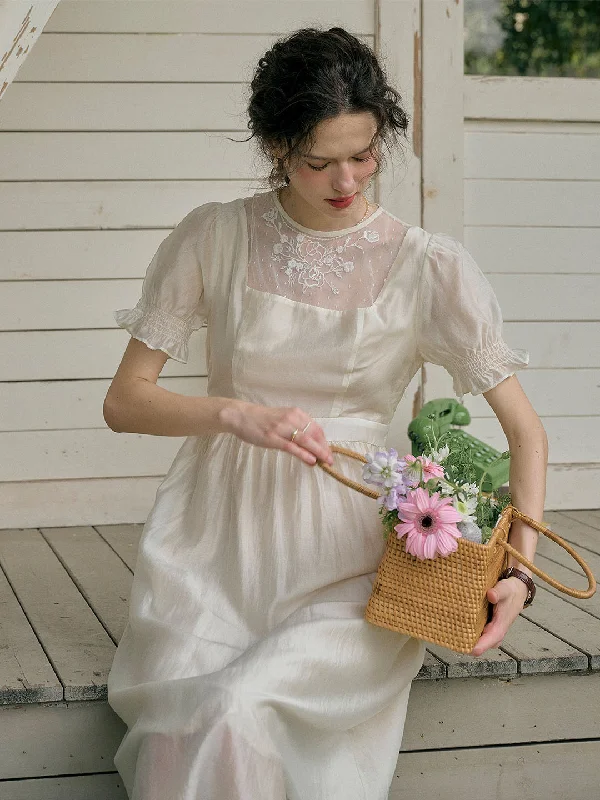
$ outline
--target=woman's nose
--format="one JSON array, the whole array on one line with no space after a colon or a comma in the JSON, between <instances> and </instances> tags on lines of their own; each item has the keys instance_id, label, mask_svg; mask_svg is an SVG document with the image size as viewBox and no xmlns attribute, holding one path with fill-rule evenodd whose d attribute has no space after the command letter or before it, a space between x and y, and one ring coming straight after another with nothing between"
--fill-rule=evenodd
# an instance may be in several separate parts
<instances>
[{"instance_id":1,"label":"woman's nose","mask_svg":"<svg viewBox=\"0 0 600 800\"><path fill-rule=\"evenodd\" d=\"M335 190L343 195L351 195L356 189L357 182L356 182L352 166L348 164L343 164L339 166L338 171L334 179L333 184Z\"/></svg>"}]
</instances>

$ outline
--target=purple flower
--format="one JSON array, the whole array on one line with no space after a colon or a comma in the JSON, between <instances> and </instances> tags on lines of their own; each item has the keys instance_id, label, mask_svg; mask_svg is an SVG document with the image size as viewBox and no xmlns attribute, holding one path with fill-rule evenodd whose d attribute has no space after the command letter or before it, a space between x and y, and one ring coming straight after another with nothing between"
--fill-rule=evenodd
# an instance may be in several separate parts
<instances>
[{"instance_id":1,"label":"purple flower","mask_svg":"<svg viewBox=\"0 0 600 800\"><path fill-rule=\"evenodd\" d=\"M383 450L378 451L373 454L366 454L367 461L363 468L363 479L365 482L384 487L390 489L402 483L402 471L405 465L404 461L398 459L398 454L396 450L392 448L389 451Z\"/></svg>"}]
</instances>

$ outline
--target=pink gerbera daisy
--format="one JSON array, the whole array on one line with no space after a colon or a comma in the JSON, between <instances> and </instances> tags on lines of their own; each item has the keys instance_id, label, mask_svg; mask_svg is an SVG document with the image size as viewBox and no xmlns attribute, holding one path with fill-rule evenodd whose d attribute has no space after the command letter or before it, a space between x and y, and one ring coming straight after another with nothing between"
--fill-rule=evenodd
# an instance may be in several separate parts
<instances>
[{"instance_id":1,"label":"pink gerbera daisy","mask_svg":"<svg viewBox=\"0 0 600 800\"><path fill-rule=\"evenodd\" d=\"M464 518L452 505L452 497L442 498L438 492L431 495L424 489L419 487L407 494L406 501L398 503L398 517L403 521L394 527L399 539L406 535L406 552L422 560L433 558L438 554L446 556L458 549L458 539L462 536L455 523L460 521Z\"/></svg>"}]
</instances>

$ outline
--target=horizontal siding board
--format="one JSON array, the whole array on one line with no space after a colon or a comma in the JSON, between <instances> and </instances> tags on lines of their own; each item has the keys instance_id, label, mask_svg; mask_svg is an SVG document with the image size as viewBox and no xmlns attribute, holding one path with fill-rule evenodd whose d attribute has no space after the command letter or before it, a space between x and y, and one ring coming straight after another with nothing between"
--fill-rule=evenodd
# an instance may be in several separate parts
<instances>
[{"instance_id":1,"label":"horizontal siding board","mask_svg":"<svg viewBox=\"0 0 600 800\"><path fill-rule=\"evenodd\" d=\"M466 225L463 242L484 272L517 274L526 273L539 273L544 275L582 273L597 274L600 270L598 254L600 250L600 227L558 227L538 226L524 227L492 224L488 226Z\"/></svg>"},{"instance_id":2,"label":"horizontal siding board","mask_svg":"<svg viewBox=\"0 0 600 800\"><path fill-rule=\"evenodd\" d=\"M0 529L33 526L56 526L90 524L94 525L103 524L143 523L146 519L154 501L156 490L163 478L159 477L55 480L21 482L0 482ZM588 508L597 505L597 487L600 480L600 464L579 464L552 465L548 468L546 509L559 509Z\"/></svg>"},{"instance_id":3,"label":"horizontal siding board","mask_svg":"<svg viewBox=\"0 0 600 800\"><path fill-rule=\"evenodd\" d=\"M129 333L116 327L114 330L43 331L0 333L0 376L6 381L51 380L62 379L113 378L129 339ZM189 357L187 365L169 358L163 370L163 376L188 376L207 375L205 354L206 328L191 334L189 342Z\"/></svg>"},{"instance_id":4,"label":"horizontal siding board","mask_svg":"<svg viewBox=\"0 0 600 800\"><path fill-rule=\"evenodd\" d=\"M577 121L591 121L600 122L600 79L565 77L465 75L463 81L464 115L466 120L493 120L499 122L507 120L538 120L546 124L548 120Z\"/></svg>"},{"instance_id":5,"label":"horizontal siding board","mask_svg":"<svg viewBox=\"0 0 600 800\"><path fill-rule=\"evenodd\" d=\"M103 330L71 330L0 332L0 374L4 381L56 380L98 378L112 378L127 344L129 335L126 331L116 328ZM590 345L600 337L600 323L529 323L505 322L503 329L504 338L510 346L524 348L530 352L529 366L516 372L523 375L529 370L538 369L550 370L600 368L600 350ZM167 376L207 375L205 352L206 328L191 335L188 365L169 359L162 373ZM428 375L437 372L445 377L447 373L438 365L426 364ZM470 402L471 396L466 394L466 399Z\"/></svg>"},{"instance_id":6,"label":"horizontal siding board","mask_svg":"<svg viewBox=\"0 0 600 800\"><path fill-rule=\"evenodd\" d=\"M164 475L184 440L178 437L167 437L125 433L117 434L108 428L99 429L20 432L0 433L0 452L4 453L0 466L0 481L22 481L55 479L159 476Z\"/></svg>"},{"instance_id":7,"label":"horizontal siding board","mask_svg":"<svg viewBox=\"0 0 600 800\"><path fill-rule=\"evenodd\" d=\"M132 307L138 301L142 284L140 279L113 280L9 281L3 283L0 298L0 331L105 328L114 326L113 310ZM547 322L576 321L599 321L600 274L571 276L511 275L491 275L489 279L497 294L505 322L525 320Z\"/></svg>"},{"instance_id":8,"label":"horizontal siding board","mask_svg":"<svg viewBox=\"0 0 600 800\"><path fill-rule=\"evenodd\" d=\"M117 434L107 428L0 432L0 450L4 455L0 467L0 481L20 481L83 478L96 478L138 476L156 476L165 474L182 440L177 438L128 433ZM551 417L543 419L549 442L549 463L555 464L596 462L600 446L600 417ZM495 419L475 419L469 427L469 432L500 451L506 450L508 446L499 422Z\"/></svg>"},{"instance_id":9,"label":"horizontal siding board","mask_svg":"<svg viewBox=\"0 0 600 800\"><path fill-rule=\"evenodd\" d=\"M141 287L140 279L114 280L88 280L81 281L61 280L56 282L40 281L23 281L5 282L0 300L0 330L26 330L94 327L110 327L113 312L106 309L125 307L137 301ZM540 275L488 274L488 278L496 293L501 306L504 321L598 321L600 316L597 299L600 295L600 272L596 275ZM149 259L141 260L144 273ZM54 302L55 295L61 298L61 302Z\"/></svg>"},{"instance_id":10,"label":"horizontal siding board","mask_svg":"<svg viewBox=\"0 0 600 800\"><path fill-rule=\"evenodd\" d=\"M158 247L168 234L168 229L153 230L75 231L26 231L0 232L0 280L71 280L143 278L149 264Z\"/></svg>"},{"instance_id":11,"label":"horizontal siding board","mask_svg":"<svg viewBox=\"0 0 600 800\"><path fill-rule=\"evenodd\" d=\"M141 523L145 522L154 500L157 489L163 478L159 477L57 480L26 482L0 482L0 529L49 526L114 524L125 523Z\"/></svg>"},{"instance_id":12,"label":"horizontal siding board","mask_svg":"<svg viewBox=\"0 0 600 800\"><path fill-rule=\"evenodd\" d=\"M244 134L212 132L85 132L81 133L63 132L0 132L0 180L170 180L251 180L254 176L252 167L254 158L252 143L243 142Z\"/></svg>"},{"instance_id":13,"label":"horizontal siding board","mask_svg":"<svg viewBox=\"0 0 600 800\"><path fill-rule=\"evenodd\" d=\"M102 412L103 402L111 380L94 380L74 381L63 381L0 383L0 431L76 429L99 428L105 424ZM190 396L206 396L207 379L202 377L178 378L161 378L157 384L173 392Z\"/></svg>"},{"instance_id":14,"label":"horizontal siding board","mask_svg":"<svg viewBox=\"0 0 600 800\"><path fill-rule=\"evenodd\" d=\"M596 415L600 406L600 371L593 369L537 369L528 367L523 370L517 371L516 376L528 397L534 402L536 412L543 419L549 416L572 416L574 411L573 406L573 396L578 398L576 416L589 416ZM451 376L442 368L427 365L427 379L428 397L454 397ZM468 409L472 417L494 418L495 413L483 395L474 396L467 394L464 399L464 404Z\"/></svg>"},{"instance_id":15,"label":"horizontal siding board","mask_svg":"<svg viewBox=\"0 0 600 800\"><path fill-rule=\"evenodd\" d=\"M269 34L242 35L230 34L223 36L203 32L160 35L137 33L112 34L108 33L42 34L16 77L19 82L39 81L128 82L242 82L249 82L261 56L273 45L277 37ZM362 36L363 41L373 46L373 36ZM223 57L225 46L227 57Z\"/></svg>"},{"instance_id":16,"label":"horizontal siding board","mask_svg":"<svg viewBox=\"0 0 600 800\"><path fill-rule=\"evenodd\" d=\"M586 321L600 320L600 307L598 301L600 294L600 271L594 275L525 275L488 274L488 278L494 289L500 303L504 319L509 320L553 321Z\"/></svg>"},{"instance_id":17,"label":"horizontal siding board","mask_svg":"<svg viewBox=\"0 0 600 800\"><path fill-rule=\"evenodd\" d=\"M110 383L110 378L85 380L5 382L0 384L0 430L6 431L78 428L97 428L103 425L102 404ZM572 416L572 396L581 396L582 400L578 407L578 417L595 416L600 406L600 370L526 370L516 374L527 395L536 398L536 410L542 420L552 416ZM190 396L204 396L207 392L207 377L164 377L160 376L158 383L171 391ZM494 411L482 395L474 397L466 395L463 401L473 418L495 419ZM428 389L431 397L454 397L451 377L444 371L444 380L434 380L428 372ZM168 360L165 369L173 362Z\"/></svg>"},{"instance_id":18,"label":"horizontal siding board","mask_svg":"<svg viewBox=\"0 0 600 800\"><path fill-rule=\"evenodd\" d=\"M600 123L595 133L553 132L550 121L547 133L509 133L499 130L476 131L470 130L465 131L464 155L464 179L480 179L557 180L579 181L600 180Z\"/></svg>"},{"instance_id":19,"label":"horizontal siding board","mask_svg":"<svg viewBox=\"0 0 600 800\"><path fill-rule=\"evenodd\" d=\"M548 436L549 444L549 463L574 463L599 462L600 446L600 415L585 417L568 416L562 417L544 417L543 424ZM506 438L498 420L495 416L484 419L474 419L469 427L470 433L498 450L505 451L508 446Z\"/></svg>"},{"instance_id":20,"label":"horizontal siding board","mask_svg":"<svg viewBox=\"0 0 600 800\"><path fill-rule=\"evenodd\" d=\"M162 228L133 230L0 231L0 280L102 279L142 277L159 244L168 234L169 230ZM598 259L600 248L600 228L531 228L482 226L465 228L464 243L484 273L490 275L516 275L520 279L521 273L548 275L597 274L600 270ZM28 220L35 225L31 210L23 209L22 223ZM57 205L62 199L61 183L54 183ZM39 184L41 190L49 184ZM54 256L50 259L46 256L49 252ZM20 198L26 193L18 192Z\"/></svg>"},{"instance_id":21,"label":"horizontal siding board","mask_svg":"<svg viewBox=\"0 0 600 800\"><path fill-rule=\"evenodd\" d=\"M2 207L1 230L92 229L172 228L192 209L208 202L227 202L265 189L262 178L254 181L195 181L191 180L173 181L105 181L13 182L0 183L0 203Z\"/></svg>"},{"instance_id":22,"label":"horizontal siding board","mask_svg":"<svg viewBox=\"0 0 600 800\"><path fill-rule=\"evenodd\" d=\"M62 0L45 27L45 32L64 33L85 33L91 31L99 33L132 32L180 33L197 32L224 34L239 33L254 34L268 32L288 34L291 28L311 23L323 22L343 24L357 33L372 34L374 21L371 0L344 0L343 5L337 0L228 0L227 13L223 13L223 0L179 0L169 3L159 0L128 0L125 4L120 0L88 0L83 4L78 0Z\"/></svg>"},{"instance_id":23,"label":"horizontal siding board","mask_svg":"<svg viewBox=\"0 0 600 800\"><path fill-rule=\"evenodd\" d=\"M540 181L483 179L466 179L464 183L464 225L576 227L600 227L600 181L548 180Z\"/></svg>"},{"instance_id":24,"label":"horizontal siding board","mask_svg":"<svg viewBox=\"0 0 600 800\"><path fill-rule=\"evenodd\" d=\"M31 282L4 282L0 299L0 329L6 331L108 328L116 326L112 312L116 309L133 308L141 293L141 282L138 278L130 280Z\"/></svg>"},{"instance_id":25,"label":"horizontal siding board","mask_svg":"<svg viewBox=\"0 0 600 800\"><path fill-rule=\"evenodd\" d=\"M246 131L247 123L246 107L248 94L248 84L204 83L171 83L167 84L147 83L79 83L21 83L15 82L7 90L0 105L0 131L16 130L23 131Z\"/></svg>"}]
</instances>

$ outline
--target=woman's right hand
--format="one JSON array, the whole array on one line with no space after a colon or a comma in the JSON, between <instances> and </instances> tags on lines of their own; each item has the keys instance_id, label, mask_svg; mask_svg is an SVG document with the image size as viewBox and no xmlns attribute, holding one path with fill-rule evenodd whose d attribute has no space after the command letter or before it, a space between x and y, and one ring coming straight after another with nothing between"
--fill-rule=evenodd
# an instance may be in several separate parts
<instances>
[{"instance_id":1,"label":"woman's right hand","mask_svg":"<svg viewBox=\"0 0 600 800\"><path fill-rule=\"evenodd\" d=\"M314 465L318 459L332 465L333 459L331 451L323 430L308 414L298 407L271 407L239 401L232 405L228 405L220 411L220 418L224 431L232 433L247 443L273 449L279 449L297 457L309 465ZM291 436L296 429L298 432L291 442ZM309 422L308 428L303 432Z\"/></svg>"}]
</instances>

